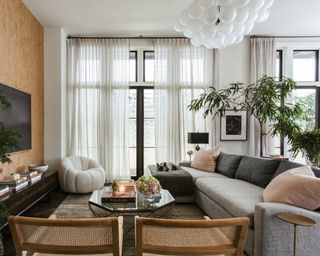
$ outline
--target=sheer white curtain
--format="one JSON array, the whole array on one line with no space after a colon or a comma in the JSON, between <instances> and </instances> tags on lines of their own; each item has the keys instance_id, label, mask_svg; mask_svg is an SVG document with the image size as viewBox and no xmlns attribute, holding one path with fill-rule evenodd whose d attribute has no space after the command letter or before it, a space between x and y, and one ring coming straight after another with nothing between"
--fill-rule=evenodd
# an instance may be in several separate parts
<instances>
[{"instance_id":1,"label":"sheer white curtain","mask_svg":"<svg viewBox=\"0 0 320 256\"><path fill-rule=\"evenodd\" d=\"M202 47L193 47L190 43L188 39L157 39L154 46L155 56L155 118L156 162L166 161L177 162L187 158L186 150L190 149L194 149L194 145L187 144L187 133L196 131L203 132L209 132L210 141L209 146L212 146L215 139L213 131L213 121L211 117L203 118L201 112L196 113L188 111L187 107L193 99L197 98L204 90L213 85L213 51ZM206 147L204 144L200 146Z\"/></svg>"},{"instance_id":2,"label":"sheer white curtain","mask_svg":"<svg viewBox=\"0 0 320 256\"><path fill-rule=\"evenodd\" d=\"M264 75L275 76L276 47L274 38L251 38L250 42L251 52L250 78L250 82L253 83L260 79ZM249 145L249 155L260 156L259 125L255 118L251 116L249 120L250 124ZM262 154L266 155L272 153L274 146L274 139L269 134L265 139L265 141ZM268 124L263 128L266 132Z\"/></svg>"},{"instance_id":3,"label":"sheer white curtain","mask_svg":"<svg viewBox=\"0 0 320 256\"><path fill-rule=\"evenodd\" d=\"M121 39L69 39L67 50L67 95L68 117L68 149L70 155L74 155L85 156L96 160L106 169L106 176L108 180L112 180L116 178L129 176L129 168L128 164L129 160L128 129L129 75L129 40Z\"/></svg>"}]
</instances>

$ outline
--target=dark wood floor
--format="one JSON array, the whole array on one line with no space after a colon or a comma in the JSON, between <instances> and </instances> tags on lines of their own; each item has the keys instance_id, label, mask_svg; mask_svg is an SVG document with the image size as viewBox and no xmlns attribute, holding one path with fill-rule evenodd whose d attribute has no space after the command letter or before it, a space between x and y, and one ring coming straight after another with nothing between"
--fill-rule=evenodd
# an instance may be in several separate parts
<instances>
[{"instance_id":1,"label":"dark wood floor","mask_svg":"<svg viewBox=\"0 0 320 256\"><path fill-rule=\"evenodd\" d=\"M68 195L63 192L59 188L51 193L51 195L50 199L46 199L39 202L22 214L22 216L36 217L40 217L45 218L49 217L54 211L63 201L66 197ZM7 228L2 232L4 237L3 240L5 251L5 256L16 256L14 247L9 230Z\"/></svg>"}]
</instances>

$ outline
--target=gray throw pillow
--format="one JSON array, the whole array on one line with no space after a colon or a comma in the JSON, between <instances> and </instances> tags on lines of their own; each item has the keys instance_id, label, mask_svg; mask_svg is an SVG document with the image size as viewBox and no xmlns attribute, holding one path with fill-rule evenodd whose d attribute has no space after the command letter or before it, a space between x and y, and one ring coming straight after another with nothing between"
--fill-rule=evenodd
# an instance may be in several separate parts
<instances>
[{"instance_id":1,"label":"gray throw pillow","mask_svg":"<svg viewBox=\"0 0 320 256\"><path fill-rule=\"evenodd\" d=\"M272 178L273 179L280 174L288 170L299 167L303 166L304 165L296 162L288 161L281 161L277 169Z\"/></svg>"},{"instance_id":2,"label":"gray throw pillow","mask_svg":"<svg viewBox=\"0 0 320 256\"><path fill-rule=\"evenodd\" d=\"M234 178L238 168L240 162L242 158L242 155L228 154L221 152L220 153L218 159L217 157L217 161L216 172L217 172L228 177L233 178Z\"/></svg>"},{"instance_id":3,"label":"gray throw pillow","mask_svg":"<svg viewBox=\"0 0 320 256\"><path fill-rule=\"evenodd\" d=\"M241 160L235 176L236 179L238 179L246 181L259 186L265 188L271 180L278 166L279 166L280 160L274 159L266 159L254 157L247 156L243 156Z\"/></svg>"}]
</instances>

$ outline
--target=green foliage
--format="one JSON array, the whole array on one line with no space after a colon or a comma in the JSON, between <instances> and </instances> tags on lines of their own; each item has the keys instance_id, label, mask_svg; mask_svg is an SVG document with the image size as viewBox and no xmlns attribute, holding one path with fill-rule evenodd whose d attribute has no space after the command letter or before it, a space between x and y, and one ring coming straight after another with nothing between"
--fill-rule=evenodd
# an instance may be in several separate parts
<instances>
[{"instance_id":1,"label":"green foliage","mask_svg":"<svg viewBox=\"0 0 320 256\"><path fill-rule=\"evenodd\" d=\"M292 138L291 143L291 150L293 158L295 158L301 152L303 156L308 158L308 159L312 165L320 167L320 129L314 129L314 130L295 133Z\"/></svg>"},{"instance_id":2,"label":"green foliage","mask_svg":"<svg viewBox=\"0 0 320 256\"><path fill-rule=\"evenodd\" d=\"M3 163L9 163L11 162L10 157L9 159L10 155L8 152L10 152L18 148L18 142L22 137L23 136L19 133L5 128L4 124L0 121L0 162ZM10 104L0 90L0 107L2 111L4 111L9 108L10 108Z\"/></svg>"},{"instance_id":3,"label":"green foliage","mask_svg":"<svg viewBox=\"0 0 320 256\"><path fill-rule=\"evenodd\" d=\"M300 131L300 128L297 122L303 116L303 110L300 103L292 104L284 104L287 98L296 87L296 83L292 79L284 77L279 81L276 81L275 78L264 75L257 82L246 86L241 83L231 83L228 88L218 90L210 86L210 92L201 94L199 98L192 100L188 108L191 111L198 111L202 109L204 110L204 119L210 114L214 117L218 115L223 116L226 110L246 110L249 114L254 116L259 121L260 127L260 140L262 146L262 136L268 134L286 136L291 140L294 133ZM267 121L273 124L268 131L263 132L262 127Z\"/></svg>"},{"instance_id":4,"label":"green foliage","mask_svg":"<svg viewBox=\"0 0 320 256\"><path fill-rule=\"evenodd\" d=\"M302 130L306 131L307 129L309 131L314 129L315 125L315 108L316 104L315 100L315 96L314 94L310 94L306 96L300 96L296 97L297 102L302 106L303 110L303 116L302 120L298 121L299 124L302 129Z\"/></svg>"}]
</instances>

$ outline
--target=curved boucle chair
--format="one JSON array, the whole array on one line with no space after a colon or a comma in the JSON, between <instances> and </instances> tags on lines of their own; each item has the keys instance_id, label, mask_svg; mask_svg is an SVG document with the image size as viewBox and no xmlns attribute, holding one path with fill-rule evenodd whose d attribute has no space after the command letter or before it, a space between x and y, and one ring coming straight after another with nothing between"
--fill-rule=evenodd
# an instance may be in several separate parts
<instances>
[{"instance_id":1,"label":"curved boucle chair","mask_svg":"<svg viewBox=\"0 0 320 256\"><path fill-rule=\"evenodd\" d=\"M105 170L95 161L91 159L84 157L73 156L69 156L61 161L61 167L59 171L59 177L60 185L63 191L71 193L77 193L81 194L88 193L103 187L105 182Z\"/></svg>"}]
</instances>

